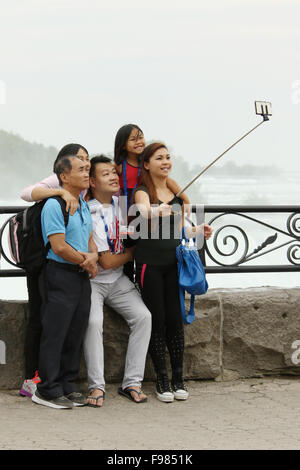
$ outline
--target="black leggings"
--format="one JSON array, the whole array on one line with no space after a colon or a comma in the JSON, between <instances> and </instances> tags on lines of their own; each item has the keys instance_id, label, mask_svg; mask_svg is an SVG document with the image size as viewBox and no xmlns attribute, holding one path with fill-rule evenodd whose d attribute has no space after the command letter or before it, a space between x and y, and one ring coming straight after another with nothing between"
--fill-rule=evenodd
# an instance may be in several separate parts
<instances>
[{"instance_id":1,"label":"black leggings","mask_svg":"<svg viewBox=\"0 0 300 470\"><path fill-rule=\"evenodd\" d=\"M152 317L152 330L149 348L149 352L153 362L156 373L166 373L166 345L168 349L173 373L181 375L183 366L184 336L183 324L179 296L177 266L157 266L141 264L137 263L136 275L138 284L140 288L143 301L151 313Z\"/></svg>"}]
</instances>

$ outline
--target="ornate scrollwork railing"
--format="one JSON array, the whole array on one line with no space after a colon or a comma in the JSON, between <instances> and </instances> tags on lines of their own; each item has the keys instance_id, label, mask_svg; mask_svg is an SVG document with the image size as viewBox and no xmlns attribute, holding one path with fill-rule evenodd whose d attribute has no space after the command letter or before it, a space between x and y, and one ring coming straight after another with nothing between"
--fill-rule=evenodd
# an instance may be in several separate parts
<instances>
[{"instance_id":1,"label":"ornate scrollwork railing","mask_svg":"<svg viewBox=\"0 0 300 470\"><path fill-rule=\"evenodd\" d=\"M223 206L206 205L200 207L205 217L205 222L211 225L214 230L213 235L200 252L207 273L232 273L255 272L277 272L300 271L300 206L291 205L287 206L282 205L272 206L243 206L239 205ZM254 260L264 261L267 256L276 252L284 256L286 262L268 264L264 262L257 264L253 264ZM0 269L0 277L17 277L24 276L25 272L20 269ZM0 207L0 214L15 214L28 206ZM275 214L277 219L276 223L271 223L265 220L268 214ZM192 212L196 212L200 206L192 206ZM279 217L284 227L278 226ZM264 228L265 232L261 233L257 228ZM258 214L262 215L264 220L258 219Z\"/></svg>"},{"instance_id":2,"label":"ornate scrollwork railing","mask_svg":"<svg viewBox=\"0 0 300 470\"><path fill-rule=\"evenodd\" d=\"M9 217L13 214L15 214L23 210L29 206L0 206L0 215L8 215ZM0 269L0 277L21 277L25 276L25 271L17 268L18 269ZM0 259L2 254L0 248Z\"/></svg>"},{"instance_id":3,"label":"ornate scrollwork railing","mask_svg":"<svg viewBox=\"0 0 300 470\"><path fill-rule=\"evenodd\" d=\"M205 244L202 255L206 266L207 273L233 272L269 272L300 271L300 206L204 206L205 222L213 227L214 232L210 240ZM283 262L271 264L264 262L268 254L273 253L278 258L280 252L281 258L285 249L285 260L287 264ZM266 221L268 214L276 217L276 223ZM252 260L256 260L260 258L261 263L254 265ZM193 212L197 211L197 206L193 206Z\"/></svg>"}]
</instances>

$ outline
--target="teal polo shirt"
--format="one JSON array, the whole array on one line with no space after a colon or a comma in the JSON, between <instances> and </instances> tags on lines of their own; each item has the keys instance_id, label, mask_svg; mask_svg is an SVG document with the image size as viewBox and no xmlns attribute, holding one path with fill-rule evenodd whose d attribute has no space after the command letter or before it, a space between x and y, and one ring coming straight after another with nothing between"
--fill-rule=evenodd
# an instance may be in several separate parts
<instances>
[{"instance_id":1,"label":"teal polo shirt","mask_svg":"<svg viewBox=\"0 0 300 470\"><path fill-rule=\"evenodd\" d=\"M80 197L80 202L74 215L69 215L69 221L67 227L65 227L63 214L59 203L56 199L49 198L42 209L41 217L42 233L45 247L49 241L49 236L55 234L61 233L65 234L65 241L77 251L88 252L88 244L92 228L92 220L88 204ZM58 255L50 248L46 258L63 263L69 263Z\"/></svg>"}]
</instances>

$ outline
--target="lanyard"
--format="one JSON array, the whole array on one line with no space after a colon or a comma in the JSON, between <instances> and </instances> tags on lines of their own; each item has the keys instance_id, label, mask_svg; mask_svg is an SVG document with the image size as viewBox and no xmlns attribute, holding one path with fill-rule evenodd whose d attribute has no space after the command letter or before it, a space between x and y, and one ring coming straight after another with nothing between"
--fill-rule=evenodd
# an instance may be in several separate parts
<instances>
[{"instance_id":1,"label":"lanyard","mask_svg":"<svg viewBox=\"0 0 300 470\"><path fill-rule=\"evenodd\" d=\"M114 241L111 240L109 233L108 227L105 220L104 215L102 211L102 208L100 208L100 215L103 221L104 226L106 234L108 244L112 253L115 253ZM112 213L113 227L115 223L115 208L114 201L112 198L112 204L111 202L112 209ZM114 230L114 235L116 232L116 230Z\"/></svg>"},{"instance_id":2,"label":"lanyard","mask_svg":"<svg viewBox=\"0 0 300 470\"><path fill-rule=\"evenodd\" d=\"M123 180L124 190L124 194L126 197L126 199L128 194L127 183L127 161L125 157L124 156L123 163ZM139 177L140 179L141 169L141 162L139 165L137 179L136 178L136 183L132 191L130 201L127 200L127 209L131 206L133 195L138 183Z\"/></svg>"}]
</instances>

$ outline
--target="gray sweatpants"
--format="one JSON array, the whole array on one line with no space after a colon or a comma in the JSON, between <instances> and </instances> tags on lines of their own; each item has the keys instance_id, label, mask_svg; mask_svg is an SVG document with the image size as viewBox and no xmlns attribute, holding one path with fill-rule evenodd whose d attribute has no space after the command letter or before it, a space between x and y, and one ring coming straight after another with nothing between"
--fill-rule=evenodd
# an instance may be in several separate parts
<instances>
[{"instance_id":1,"label":"gray sweatpants","mask_svg":"<svg viewBox=\"0 0 300 470\"><path fill-rule=\"evenodd\" d=\"M129 339L126 357L124 376L122 386L123 389L130 386L141 386L144 375L145 363L151 332L151 314L143 302L140 295L133 284L124 273L122 276L112 283L99 283L91 281L92 294L91 295L91 308L88 326L84 341L84 351L88 377L88 387L90 391L94 389L100 389L105 390L104 369L103 326L103 304L105 303L112 308L126 320L130 328Z\"/></svg>"}]
</instances>

